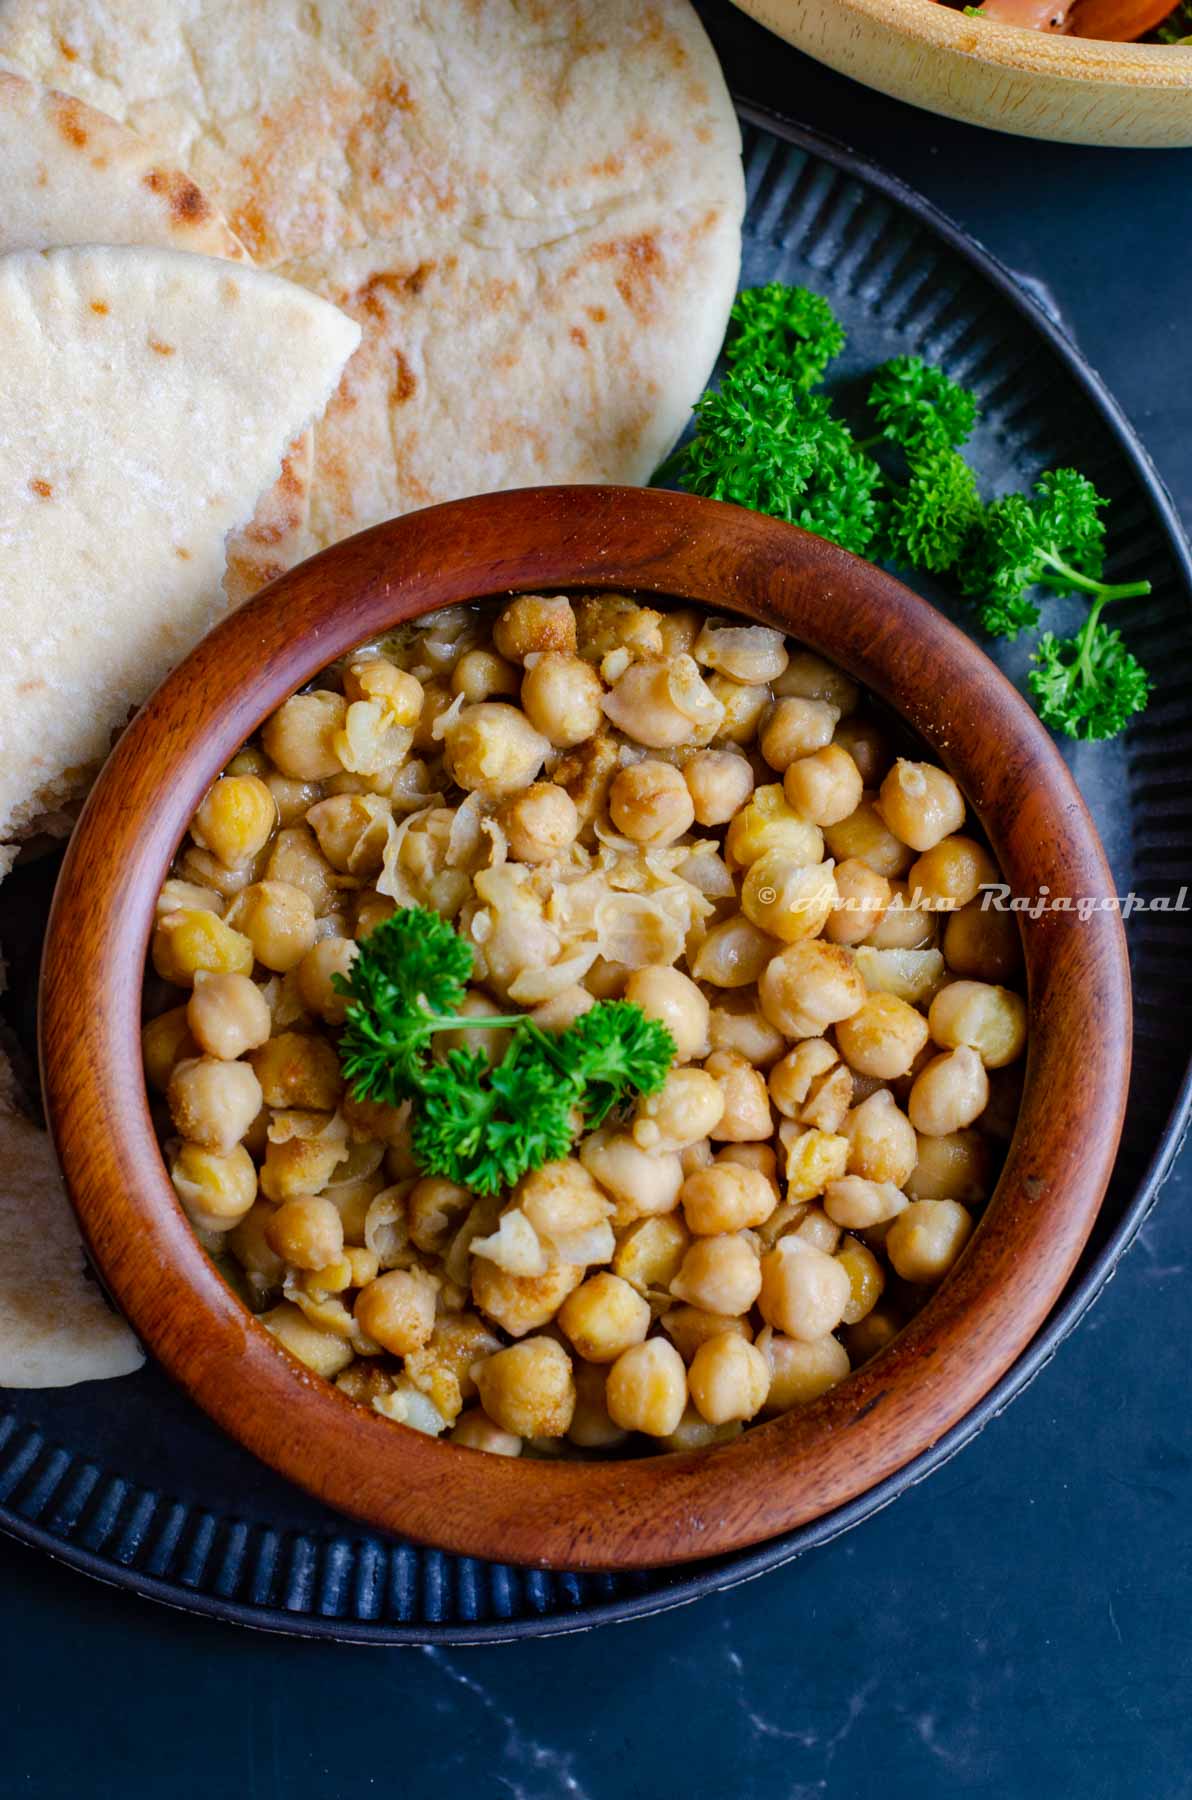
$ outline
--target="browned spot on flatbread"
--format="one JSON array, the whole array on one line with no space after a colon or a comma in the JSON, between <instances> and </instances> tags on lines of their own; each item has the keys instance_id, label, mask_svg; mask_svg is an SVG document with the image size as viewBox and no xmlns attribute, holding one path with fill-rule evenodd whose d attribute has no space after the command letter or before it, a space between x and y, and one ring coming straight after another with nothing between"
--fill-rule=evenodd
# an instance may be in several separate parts
<instances>
[{"instance_id":1,"label":"browned spot on flatbread","mask_svg":"<svg viewBox=\"0 0 1192 1800\"><path fill-rule=\"evenodd\" d=\"M175 347L151 336L147 340L151 350L164 357L175 355Z\"/></svg>"},{"instance_id":2,"label":"browned spot on flatbread","mask_svg":"<svg viewBox=\"0 0 1192 1800\"><path fill-rule=\"evenodd\" d=\"M614 280L616 290L635 319L643 323L649 321L653 314L654 285L662 270L664 259L654 232L643 232L629 238L615 239L595 246L590 254L594 261L618 261L622 265Z\"/></svg>"},{"instance_id":3,"label":"browned spot on flatbread","mask_svg":"<svg viewBox=\"0 0 1192 1800\"><path fill-rule=\"evenodd\" d=\"M417 390L417 381L403 353L398 348L394 351L395 371L390 393L391 402L396 405L405 404Z\"/></svg>"},{"instance_id":4,"label":"browned spot on flatbread","mask_svg":"<svg viewBox=\"0 0 1192 1800\"><path fill-rule=\"evenodd\" d=\"M589 306L585 309L589 319L593 322L598 324L606 322L607 318L607 310L602 306Z\"/></svg>"},{"instance_id":5,"label":"browned spot on flatbread","mask_svg":"<svg viewBox=\"0 0 1192 1800\"><path fill-rule=\"evenodd\" d=\"M303 491L303 484L301 479L295 472L293 468L291 458L287 456L283 458L281 472L275 486L282 491L292 496L300 495Z\"/></svg>"},{"instance_id":6,"label":"browned spot on flatbread","mask_svg":"<svg viewBox=\"0 0 1192 1800\"><path fill-rule=\"evenodd\" d=\"M391 75L387 75L378 85L374 91L378 101L400 112L408 113L416 110L416 104L405 81L396 79Z\"/></svg>"},{"instance_id":7,"label":"browned spot on flatbread","mask_svg":"<svg viewBox=\"0 0 1192 1800\"><path fill-rule=\"evenodd\" d=\"M16 692L28 694L47 689L48 683L44 677L31 677L17 683Z\"/></svg>"},{"instance_id":8,"label":"browned spot on flatbread","mask_svg":"<svg viewBox=\"0 0 1192 1800\"><path fill-rule=\"evenodd\" d=\"M259 260L266 260L265 255L269 242L269 230L262 207L256 199L248 199L232 214L229 221L236 236L240 238L252 256ZM252 170L251 159L241 159L251 180Z\"/></svg>"},{"instance_id":9,"label":"browned spot on flatbread","mask_svg":"<svg viewBox=\"0 0 1192 1800\"><path fill-rule=\"evenodd\" d=\"M154 193L165 198L172 218L179 224L198 224L211 216L211 209L203 194L193 181L179 171L150 169L143 178L144 184Z\"/></svg>"},{"instance_id":10,"label":"browned spot on flatbread","mask_svg":"<svg viewBox=\"0 0 1192 1800\"><path fill-rule=\"evenodd\" d=\"M96 314L100 316L106 316L109 312L109 307L107 302L101 299L93 299L90 303L90 309Z\"/></svg>"},{"instance_id":11,"label":"browned spot on flatbread","mask_svg":"<svg viewBox=\"0 0 1192 1800\"><path fill-rule=\"evenodd\" d=\"M404 296L416 297L422 292L436 265L433 261L420 263L410 271L378 271L360 288L351 303L374 318L383 319L386 315L385 296L397 298Z\"/></svg>"},{"instance_id":12,"label":"browned spot on flatbread","mask_svg":"<svg viewBox=\"0 0 1192 1800\"><path fill-rule=\"evenodd\" d=\"M582 328L578 326L572 326L569 333L571 340L578 346L582 348L587 348L588 342L586 334Z\"/></svg>"},{"instance_id":13,"label":"browned spot on flatbread","mask_svg":"<svg viewBox=\"0 0 1192 1800\"><path fill-rule=\"evenodd\" d=\"M188 561L192 559L192 553L186 548L182 546L175 546L175 554L177 558L184 561Z\"/></svg>"},{"instance_id":14,"label":"browned spot on flatbread","mask_svg":"<svg viewBox=\"0 0 1192 1800\"><path fill-rule=\"evenodd\" d=\"M220 299L229 304L236 304L240 297L240 288L236 282L228 278L224 278L220 283Z\"/></svg>"},{"instance_id":15,"label":"browned spot on flatbread","mask_svg":"<svg viewBox=\"0 0 1192 1800\"><path fill-rule=\"evenodd\" d=\"M66 60L72 62L78 59L79 52L66 39L59 35L57 41L59 51Z\"/></svg>"},{"instance_id":16,"label":"browned spot on flatbread","mask_svg":"<svg viewBox=\"0 0 1192 1800\"><path fill-rule=\"evenodd\" d=\"M52 497L53 489L49 482L41 478L31 478L28 485L32 493L43 500Z\"/></svg>"},{"instance_id":17,"label":"browned spot on flatbread","mask_svg":"<svg viewBox=\"0 0 1192 1800\"><path fill-rule=\"evenodd\" d=\"M53 95L52 100L54 120L61 136L68 142L78 148L84 147L88 141L88 133L82 121L84 109L79 102L67 96Z\"/></svg>"}]
</instances>

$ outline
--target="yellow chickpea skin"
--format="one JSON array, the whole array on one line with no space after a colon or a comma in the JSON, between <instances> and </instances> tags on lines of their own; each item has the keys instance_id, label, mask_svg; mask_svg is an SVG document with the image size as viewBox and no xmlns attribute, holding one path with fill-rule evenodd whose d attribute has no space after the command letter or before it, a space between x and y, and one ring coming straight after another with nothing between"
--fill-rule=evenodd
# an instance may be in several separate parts
<instances>
[{"instance_id":1,"label":"yellow chickpea skin","mask_svg":"<svg viewBox=\"0 0 1192 1800\"><path fill-rule=\"evenodd\" d=\"M680 1151L712 1135L720 1124L726 1109L726 1097L722 1084L707 1070L680 1066L670 1070L661 1089L653 1095L638 1098L632 1132L635 1143L644 1150Z\"/></svg>"},{"instance_id":2,"label":"yellow chickpea skin","mask_svg":"<svg viewBox=\"0 0 1192 1800\"><path fill-rule=\"evenodd\" d=\"M697 979L713 986L730 990L754 986L781 946L781 942L742 915L735 915L710 928L691 963L692 973Z\"/></svg>"},{"instance_id":3,"label":"yellow chickpea skin","mask_svg":"<svg viewBox=\"0 0 1192 1800\"><path fill-rule=\"evenodd\" d=\"M249 1059L265 1102L271 1107L331 1112L335 1107L345 1085L334 1045L326 1038L295 1032L280 1032L250 1054Z\"/></svg>"},{"instance_id":4,"label":"yellow chickpea skin","mask_svg":"<svg viewBox=\"0 0 1192 1800\"><path fill-rule=\"evenodd\" d=\"M825 1213L835 1223L851 1231L863 1230L886 1222L896 1217L907 1206L907 1197L899 1187L890 1182L879 1182L849 1174L830 1183L825 1190L823 1201Z\"/></svg>"},{"instance_id":5,"label":"yellow chickpea skin","mask_svg":"<svg viewBox=\"0 0 1192 1800\"><path fill-rule=\"evenodd\" d=\"M747 918L761 930L785 943L795 943L817 936L835 907L838 896L831 862L804 866L793 862L784 852L766 852L754 861L747 870L741 889L741 907Z\"/></svg>"},{"instance_id":6,"label":"yellow chickpea skin","mask_svg":"<svg viewBox=\"0 0 1192 1800\"><path fill-rule=\"evenodd\" d=\"M988 851L973 838L953 833L916 858L908 874L908 884L913 894L917 890L925 900L945 910L959 909L974 899L983 886L997 882L997 867Z\"/></svg>"},{"instance_id":7,"label":"yellow chickpea skin","mask_svg":"<svg viewBox=\"0 0 1192 1800\"><path fill-rule=\"evenodd\" d=\"M522 1438L558 1438L566 1435L575 1412L576 1394L571 1361L565 1349L554 1338L532 1337L495 1353L474 1367L473 1374L484 1411L500 1428Z\"/></svg>"},{"instance_id":8,"label":"yellow chickpea skin","mask_svg":"<svg viewBox=\"0 0 1192 1800\"><path fill-rule=\"evenodd\" d=\"M656 1337L626 1349L611 1366L606 1381L605 1398L610 1418L622 1429L660 1438L668 1436L677 1428L687 1402L687 1373L678 1351L664 1338Z\"/></svg>"},{"instance_id":9,"label":"yellow chickpea skin","mask_svg":"<svg viewBox=\"0 0 1192 1800\"><path fill-rule=\"evenodd\" d=\"M646 1016L664 1025L675 1042L677 1063L686 1062L707 1053L710 1009L707 1000L690 977L676 969L660 965L649 965L631 972L624 988L624 998L640 1008Z\"/></svg>"},{"instance_id":10,"label":"yellow chickpea skin","mask_svg":"<svg viewBox=\"0 0 1192 1800\"><path fill-rule=\"evenodd\" d=\"M907 1115L902 1112L888 1089L881 1088L850 1110L840 1129L849 1142L848 1173L878 1183L890 1183L900 1188L910 1176L918 1155L915 1129Z\"/></svg>"},{"instance_id":11,"label":"yellow chickpea skin","mask_svg":"<svg viewBox=\"0 0 1192 1800\"><path fill-rule=\"evenodd\" d=\"M411 728L419 721L424 699L423 686L417 678L385 657L358 657L350 663L344 675L344 693L349 703L360 701L381 701L394 725Z\"/></svg>"},{"instance_id":12,"label":"yellow chickpea skin","mask_svg":"<svg viewBox=\"0 0 1192 1800\"><path fill-rule=\"evenodd\" d=\"M268 1005L260 989L245 975L236 973L216 974L197 971L193 993L186 1009L186 1019L195 1041L206 1055L231 1061L265 1043L270 1035L272 1021Z\"/></svg>"},{"instance_id":13,"label":"yellow chickpea skin","mask_svg":"<svg viewBox=\"0 0 1192 1800\"><path fill-rule=\"evenodd\" d=\"M422 1269L394 1269L380 1275L357 1293L353 1316L365 1334L393 1354L404 1356L421 1348L431 1337L435 1322L437 1283Z\"/></svg>"},{"instance_id":14,"label":"yellow chickpea skin","mask_svg":"<svg viewBox=\"0 0 1192 1800\"><path fill-rule=\"evenodd\" d=\"M201 1229L226 1232L248 1213L257 1196L257 1174L250 1155L240 1143L225 1153L206 1149L196 1144L184 1142L170 1161L170 1177L180 1201L192 1222Z\"/></svg>"},{"instance_id":15,"label":"yellow chickpea skin","mask_svg":"<svg viewBox=\"0 0 1192 1800\"><path fill-rule=\"evenodd\" d=\"M228 868L235 869L251 862L266 845L277 823L276 801L265 783L258 775L226 775L215 782L203 799L189 828L194 844L213 853Z\"/></svg>"},{"instance_id":16,"label":"yellow chickpea skin","mask_svg":"<svg viewBox=\"0 0 1192 1800\"><path fill-rule=\"evenodd\" d=\"M747 1142L764 1141L773 1134L773 1122L765 1076L733 1052L717 1051L708 1057L703 1068L717 1082L723 1101L722 1115L706 1134L715 1142Z\"/></svg>"},{"instance_id":17,"label":"yellow chickpea skin","mask_svg":"<svg viewBox=\"0 0 1192 1800\"><path fill-rule=\"evenodd\" d=\"M690 794L695 822L704 826L717 826L729 823L748 802L754 791L756 780L752 766L744 756L725 749L706 749L698 752L684 765L682 773Z\"/></svg>"},{"instance_id":18,"label":"yellow chickpea skin","mask_svg":"<svg viewBox=\"0 0 1192 1800\"><path fill-rule=\"evenodd\" d=\"M855 762L839 744L831 743L788 764L784 776L784 794L792 808L803 817L820 827L837 824L851 815L860 803L863 791L862 778Z\"/></svg>"},{"instance_id":19,"label":"yellow chickpea skin","mask_svg":"<svg viewBox=\"0 0 1192 1800\"><path fill-rule=\"evenodd\" d=\"M973 1048L962 1046L932 1059L915 1079L911 1089L907 1109L910 1121L916 1132L926 1136L951 1134L973 1123L983 1110L989 1098L988 1079L980 1057Z\"/></svg>"},{"instance_id":20,"label":"yellow chickpea skin","mask_svg":"<svg viewBox=\"0 0 1192 1800\"><path fill-rule=\"evenodd\" d=\"M356 943L346 936L330 935L316 942L297 966L296 977L298 992L303 1004L310 1013L333 1027L344 1022L347 999L335 986L335 977L347 979L358 951Z\"/></svg>"},{"instance_id":21,"label":"yellow chickpea skin","mask_svg":"<svg viewBox=\"0 0 1192 1800\"><path fill-rule=\"evenodd\" d=\"M882 783L879 793L878 808L885 823L897 838L917 852L928 851L963 825L966 809L961 790L953 778L935 765L899 758Z\"/></svg>"},{"instance_id":22,"label":"yellow chickpea skin","mask_svg":"<svg viewBox=\"0 0 1192 1800\"><path fill-rule=\"evenodd\" d=\"M703 1419L713 1426L752 1419L766 1402L770 1387L770 1367L763 1353L736 1333L727 1333L707 1340L695 1353L688 1374L688 1384L692 1401Z\"/></svg>"},{"instance_id":23,"label":"yellow chickpea skin","mask_svg":"<svg viewBox=\"0 0 1192 1800\"><path fill-rule=\"evenodd\" d=\"M553 861L564 854L574 842L579 830L579 817L574 802L562 788L550 782L535 782L524 791L506 802L498 814L498 820L507 836L511 861L536 865Z\"/></svg>"},{"instance_id":24,"label":"yellow chickpea skin","mask_svg":"<svg viewBox=\"0 0 1192 1800\"><path fill-rule=\"evenodd\" d=\"M262 881L248 887L233 901L227 921L248 938L256 960L274 972L284 973L297 966L316 942L316 928L313 904L305 892L284 882Z\"/></svg>"},{"instance_id":25,"label":"yellow chickpea skin","mask_svg":"<svg viewBox=\"0 0 1192 1800\"><path fill-rule=\"evenodd\" d=\"M842 718L832 740L848 752L856 764L867 789L876 787L890 766L892 755L886 735L874 720L860 716Z\"/></svg>"},{"instance_id":26,"label":"yellow chickpea skin","mask_svg":"<svg viewBox=\"0 0 1192 1800\"><path fill-rule=\"evenodd\" d=\"M648 758L619 770L609 790L609 816L616 829L635 842L655 846L668 846L689 830L694 820L694 805L682 773L670 764Z\"/></svg>"},{"instance_id":27,"label":"yellow chickpea skin","mask_svg":"<svg viewBox=\"0 0 1192 1800\"><path fill-rule=\"evenodd\" d=\"M894 1221L885 1239L885 1250L894 1271L905 1280L916 1283L936 1283L948 1273L971 1235L973 1221L966 1209L954 1200L923 1200L912 1202Z\"/></svg>"},{"instance_id":28,"label":"yellow chickpea skin","mask_svg":"<svg viewBox=\"0 0 1192 1800\"><path fill-rule=\"evenodd\" d=\"M292 1199L282 1204L266 1223L264 1231L265 1240L278 1257L295 1267L308 1270L323 1270L343 1256L344 1234L342 1217L332 1201L322 1197L306 1196Z\"/></svg>"},{"instance_id":29,"label":"yellow chickpea skin","mask_svg":"<svg viewBox=\"0 0 1192 1800\"><path fill-rule=\"evenodd\" d=\"M175 1127L184 1140L225 1154L239 1143L262 1108L261 1087L252 1069L244 1062L227 1062L207 1056L179 1063L173 1071L167 1091L167 1103Z\"/></svg>"},{"instance_id":30,"label":"yellow chickpea skin","mask_svg":"<svg viewBox=\"0 0 1192 1800\"><path fill-rule=\"evenodd\" d=\"M734 620L705 618L692 651L696 660L738 683L746 685L768 683L782 675L789 663L789 655L782 631L773 628L744 624Z\"/></svg>"},{"instance_id":31,"label":"yellow chickpea skin","mask_svg":"<svg viewBox=\"0 0 1192 1800\"><path fill-rule=\"evenodd\" d=\"M271 761L284 777L304 781L321 781L339 773L342 767L334 746L335 735L343 728L348 703L342 695L325 689L291 696L266 722L261 733L262 744Z\"/></svg>"},{"instance_id":32,"label":"yellow chickpea skin","mask_svg":"<svg viewBox=\"0 0 1192 1800\"><path fill-rule=\"evenodd\" d=\"M837 895L836 905L824 926L823 935L829 942L846 946L856 945L868 938L881 922L890 903L892 892L890 882L856 857L850 857L835 864L834 873Z\"/></svg>"},{"instance_id":33,"label":"yellow chickpea skin","mask_svg":"<svg viewBox=\"0 0 1192 1800\"><path fill-rule=\"evenodd\" d=\"M521 1454L522 1438L497 1426L479 1407L461 1413L448 1435L448 1441L459 1447L494 1454L515 1457Z\"/></svg>"},{"instance_id":34,"label":"yellow chickpea skin","mask_svg":"<svg viewBox=\"0 0 1192 1800\"><path fill-rule=\"evenodd\" d=\"M595 736L603 721L602 702L605 687L593 665L573 654L551 651L530 654L521 685L520 698L521 706L532 726L557 749L574 748Z\"/></svg>"},{"instance_id":35,"label":"yellow chickpea skin","mask_svg":"<svg viewBox=\"0 0 1192 1800\"><path fill-rule=\"evenodd\" d=\"M142 1029L142 1051L148 1085L164 1095L177 1062L194 1059L201 1051L190 1031L186 1006L178 1006L145 1023Z\"/></svg>"},{"instance_id":36,"label":"yellow chickpea skin","mask_svg":"<svg viewBox=\"0 0 1192 1800\"><path fill-rule=\"evenodd\" d=\"M669 1308L662 1316L662 1327L686 1363L690 1362L701 1344L711 1338L732 1331L752 1342L753 1329L747 1316L715 1313L693 1305L682 1304Z\"/></svg>"},{"instance_id":37,"label":"yellow chickpea skin","mask_svg":"<svg viewBox=\"0 0 1192 1800\"><path fill-rule=\"evenodd\" d=\"M485 702L465 707L444 736L445 760L449 775L460 787L488 798L502 798L517 792L536 780L550 746L548 740L538 733L518 708L499 702Z\"/></svg>"},{"instance_id":38,"label":"yellow chickpea skin","mask_svg":"<svg viewBox=\"0 0 1192 1800\"><path fill-rule=\"evenodd\" d=\"M860 690L856 683L833 663L809 650L793 650L790 655L786 669L773 680L775 696L815 699L836 707L843 719L856 711L860 698Z\"/></svg>"},{"instance_id":39,"label":"yellow chickpea skin","mask_svg":"<svg viewBox=\"0 0 1192 1800\"><path fill-rule=\"evenodd\" d=\"M691 1236L682 1220L674 1213L639 1220L620 1233L613 1259L613 1271L640 1292L668 1289L691 1242Z\"/></svg>"},{"instance_id":40,"label":"yellow chickpea skin","mask_svg":"<svg viewBox=\"0 0 1192 1800\"><path fill-rule=\"evenodd\" d=\"M819 1036L829 1026L849 1017L865 1003L866 987L847 950L815 938L793 944L769 961L758 983L759 1000L765 1016L791 1039Z\"/></svg>"},{"instance_id":41,"label":"yellow chickpea skin","mask_svg":"<svg viewBox=\"0 0 1192 1800\"><path fill-rule=\"evenodd\" d=\"M194 909L180 909L161 916L157 921L152 938L151 953L154 969L163 979L179 987L193 988L196 972L251 974L254 960L253 946L249 938L210 911Z\"/></svg>"},{"instance_id":42,"label":"yellow chickpea skin","mask_svg":"<svg viewBox=\"0 0 1192 1800\"><path fill-rule=\"evenodd\" d=\"M762 1411L768 1415L777 1415L814 1400L844 1379L850 1373L850 1358L843 1345L830 1334L810 1342L782 1335L768 1326L758 1337L757 1346L766 1360L769 1371L769 1389Z\"/></svg>"},{"instance_id":43,"label":"yellow chickpea skin","mask_svg":"<svg viewBox=\"0 0 1192 1800\"><path fill-rule=\"evenodd\" d=\"M928 1019L932 1040L943 1048L952 1049L967 1046L977 1051L986 1069L998 1069L1015 1061L1025 1050L1027 1035L1027 1007L1021 996L1003 987L964 979L948 984L932 1001Z\"/></svg>"},{"instance_id":44,"label":"yellow chickpea skin","mask_svg":"<svg viewBox=\"0 0 1192 1800\"><path fill-rule=\"evenodd\" d=\"M758 1304L763 1318L774 1330L810 1343L832 1332L840 1324L848 1306L851 1290L848 1272L836 1259L795 1234L783 1238L761 1260L761 1285Z\"/></svg>"},{"instance_id":45,"label":"yellow chickpea skin","mask_svg":"<svg viewBox=\"0 0 1192 1800\"><path fill-rule=\"evenodd\" d=\"M614 1274L600 1272L585 1281L566 1298L557 1316L558 1324L581 1358L590 1363L610 1364L626 1349L645 1340L652 1320L650 1305L627 1281Z\"/></svg>"},{"instance_id":46,"label":"yellow chickpea skin","mask_svg":"<svg viewBox=\"0 0 1192 1800\"><path fill-rule=\"evenodd\" d=\"M766 762L780 774L795 761L811 755L830 744L840 715L836 707L824 701L801 697L783 697L774 702L759 734L759 747Z\"/></svg>"},{"instance_id":47,"label":"yellow chickpea skin","mask_svg":"<svg viewBox=\"0 0 1192 1800\"><path fill-rule=\"evenodd\" d=\"M918 1011L895 995L879 992L871 993L858 1011L836 1025L836 1040L842 1055L851 1068L864 1075L890 1080L907 1073L928 1040L928 1023Z\"/></svg>"},{"instance_id":48,"label":"yellow chickpea skin","mask_svg":"<svg viewBox=\"0 0 1192 1800\"><path fill-rule=\"evenodd\" d=\"M498 654L512 662L523 663L527 655L537 652L560 652L574 654L577 648L577 623L570 601L564 596L525 595L513 600L501 613L493 625L493 641Z\"/></svg>"},{"instance_id":49,"label":"yellow chickpea skin","mask_svg":"<svg viewBox=\"0 0 1192 1800\"><path fill-rule=\"evenodd\" d=\"M943 952L950 970L957 976L996 984L1005 982L1018 972L1022 963L1022 949L1015 915L985 906L983 897L970 902L948 917L944 932Z\"/></svg>"},{"instance_id":50,"label":"yellow chickpea skin","mask_svg":"<svg viewBox=\"0 0 1192 1800\"><path fill-rule=\"evenodd\" d=\"M906 1190L912 1199L955 1199L967 1205L979 1204L988 1198L993 1184L992 1142L982 1129L969 1128L940 1136L919 1137L917 1162L906 1184Z\"/></svg>"},{"instance_id":51,"label":"yellow chickpea skin","mask_svg":"<svg viewBox=\"0 0 1192 1800\"><path fill-rule=\"evenodd\" d=\"M748 1240L733 1234L698 1237L689 1248L671 1285L672 1296L704 1311L734 1316L748 1312L761 1291L762 1277L758 1258Z\"/></svg>"},{"instance_id":52,"label":"yellow chickpea skin","mask_svg":"<svg viewBox=\"0 0 1192 1800\"><path fill-rule=\"evenodd\" d=\"M680 1200L688 1230L698 1236L716 1236L763 1224L778 1203L774 1182L758 1169L727 1162L716 1162L689 1175L683 1183Z\"/></svg>"}]
</instances>

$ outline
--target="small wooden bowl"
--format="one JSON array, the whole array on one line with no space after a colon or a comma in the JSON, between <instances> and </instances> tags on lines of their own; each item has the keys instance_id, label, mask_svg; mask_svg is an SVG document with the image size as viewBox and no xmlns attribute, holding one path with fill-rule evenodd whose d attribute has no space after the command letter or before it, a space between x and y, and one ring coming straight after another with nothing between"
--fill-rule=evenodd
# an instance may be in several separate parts
<instances>
[{"instance_id":1,"label":"small wooden bowl","mask_svg":"<svg viewBox=\"0 0 1192 1800\"><path fill-rule=\"evenodd\" d=\"M735 0L744 11L807 54L865 85L944 116L1018 135L1099 146L1168 147L1192 145L1192 47L1113 42L994 24L928 0Z\"/></svg>"},{"instance_id":2,"label":"small wooden bowl","mask_svg":"<svg viewBox=\"0 0 1192 1800\"><path fill-rule=\"evenodd\" d=\"M963 1417L1025 1350L1062 1290L1092 1227L1111 1169L1122 1123L1130 1056L1130 990L1123 931L1115 913L1046 912L1024 930L1032 1034L1023 1107L1004 1172L981 1226L949 1280L887 1350L821 1399L710 1452L588 1463L515 1460L458 1450L373 1415L303 1368L253 1319L206 1258L174 1196L151 1124L140 1060L140 997L156 894L201 796L234 752L281 700L347 648L436 607L505 593L581 588L647 591L774 623L834 659L900 711L963 785L1015 894L1110 895L1114 890L1094 828L1061 758L1028 706L968 638L892 577L814 537L760 514L666 492L576 486L493 495L430 509L364 532L284 576L211 633L158 690L121 738L90 798L67 854L53 907L42 979L41 1049L49 1121L86 1240L104 1280L148 1348L216 1422L274 1467L344 1513L459 1553L569 1569L646 1567L732 1552L839 1507L910 1462Z\"/></svg>"}]
</instances>

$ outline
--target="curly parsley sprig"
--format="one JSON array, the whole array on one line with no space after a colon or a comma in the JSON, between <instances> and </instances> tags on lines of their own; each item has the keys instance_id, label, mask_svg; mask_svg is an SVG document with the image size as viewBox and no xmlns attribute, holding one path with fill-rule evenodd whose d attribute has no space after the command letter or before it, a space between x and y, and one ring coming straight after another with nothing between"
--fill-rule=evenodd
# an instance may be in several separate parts
<instances>
[{"instance_id":1,"label":"curly parsley sprig","mask_svg":"<svg viewBox=\"0 0 1192 1800\"><path fill-rule=\"evenodd\" d=\"M420 1167L482 1194L499 1192L544 1163L568 1155L578 1130L600 1125L612 1109L634 1093L649 1095L661 1088L675 1055L675 1044L665 1027L628 1002L600 1002L561 1034L545 1033L524 1014L464 1017L461 1010L473 964L472 950L437 913L418 907L399 910L364 939L347 977L337 976L334 985L348 999L339 1049L342 1068L355 1098L391 1105L413 1101L412 1146ZM483 1052L452 1048L438 1061L431 1055L437 1034L462 1029L500 1029L513 1034L504 1058L493 1064Z\"/></svg>"}]
</instances>

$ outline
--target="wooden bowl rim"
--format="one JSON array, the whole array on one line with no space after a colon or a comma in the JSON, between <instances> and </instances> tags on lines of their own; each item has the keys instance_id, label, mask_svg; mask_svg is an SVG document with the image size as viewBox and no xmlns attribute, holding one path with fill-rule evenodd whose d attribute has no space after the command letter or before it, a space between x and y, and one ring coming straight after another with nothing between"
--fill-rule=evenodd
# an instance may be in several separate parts
<instances>
[{"instance_id":1,"label":"wooden bowl rim","mask_svg":"<svg viewBox=\"0 0 1192 1800\"><path fill-rule=\"evenodd\" d=\"M834 658L896 709L962 781L1014 891L1109 895L1115 891L1095 829L1060 754L1029 707L977 646L895 578L798 529L754 512L664 491L579 487L530 489L452 502L379 525L293 569L211 632L142 708L106 764L75 831L55 894L42 974L40 1040L48 1120L85 1239L107 1286L149 1348L199 1405L260 1458L343 1513L457 1553L556 1568L640 1568L729 1553L791 1529L846 1503L913 1460L969 1412L1026 1348L1061 1292L1096 1219L1120 1137L1130 1060L1130 993L1124 934L1117 913L1045 913L1024 932L1032 1037L1020 1123L985 1219L948 1281L888 1349L820 1399L708 1452L582 1463L515 1460L464 1452L368 1413L293 1360L235 1297L204 1254L174 1196L151 1125L140 1058L139 1001L155 896L198 800L228 758L282 698L345 650L396 621L461 601L543 589L586 588L651 592L764 619Z\"/></svg>"}]
</instances>

